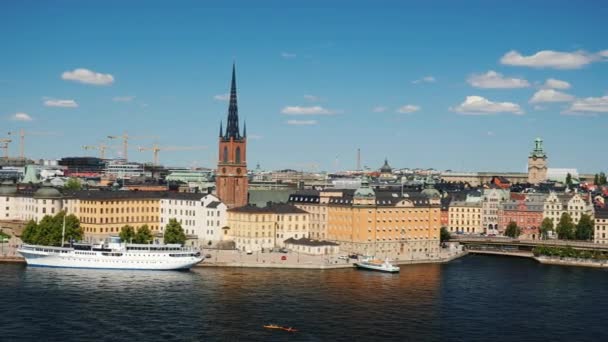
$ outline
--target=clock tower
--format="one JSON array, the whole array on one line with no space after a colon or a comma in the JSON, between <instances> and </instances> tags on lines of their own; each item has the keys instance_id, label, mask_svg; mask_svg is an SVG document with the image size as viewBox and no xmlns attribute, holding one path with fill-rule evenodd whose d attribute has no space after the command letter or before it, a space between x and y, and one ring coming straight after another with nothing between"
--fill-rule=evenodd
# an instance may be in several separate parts
<instances>
[{"instance_id":1,"label":"clock tower","mask_svg":"<svg viewBox=\"0 0 608 342\"><path fill-rule=\"evenodd\" d=\"M528 158L528 182L534 184L539 184L547 179L547 156L544 151L542 144L543 142L541 138L535 138L535 148L530 154Z\"/></svg>"},{"instance_id":2,"label":"clock tower","mask_svg":"<svg viewBox=\"0 0 608 342\"><path fill-rule=\"evenodd\" d=\"M216 172L216 192L219 198L230 208L243 206L247 204L248 194L248 183L246 159L246 125L240 135L238 112L235 72L235 66L233 64L229 106L226 130L224 131L220 122L219 141L219 151L218 166Z\"/></svg>"}]
</instances>

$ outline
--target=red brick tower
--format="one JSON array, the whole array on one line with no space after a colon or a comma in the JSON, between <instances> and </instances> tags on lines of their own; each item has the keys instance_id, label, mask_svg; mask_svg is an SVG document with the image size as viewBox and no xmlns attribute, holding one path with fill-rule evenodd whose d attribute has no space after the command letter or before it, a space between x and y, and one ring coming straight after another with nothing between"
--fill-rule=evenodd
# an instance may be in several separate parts
<instances>
[{"instance_id":1,"label":"red brick tower","mask_svg":"<svg viewBox=\"0 0 608 342\"><path fill-rule=\"evenodd\" d=\"M219 198L230 208L243 206L247 204L248 194L248 184L246 160L246 127L244 127L242 136L239 131L239 125L237 99L235 73L235 66L233 65L230 98L226 130L224 133L220 122L218 167L216 173L216 191Z\"/></svg>"}]
</instances>

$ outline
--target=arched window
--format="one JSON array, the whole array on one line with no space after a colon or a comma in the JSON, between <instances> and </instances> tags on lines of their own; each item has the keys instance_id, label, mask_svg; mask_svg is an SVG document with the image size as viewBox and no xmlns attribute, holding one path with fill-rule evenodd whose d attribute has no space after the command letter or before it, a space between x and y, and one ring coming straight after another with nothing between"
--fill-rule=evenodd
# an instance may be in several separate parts
<instances>
[{"instance_id":1,"label":"arched window","mask_svg":"<svg viewBox=\"0 0 608 342\"><path fill-rule=\"evenodd\" d=\"M236 159L235 161L236 163L240 163L241 161L241 152L240 147L237 147L235 153L235 159Z\"/></svg>"},{"instance_id":2,"label":"arched window","mask_svg":"<svg viewBox=\"0 0 608 342\"><path fill-rule=\"evenodd\" d=\"M228 151L227 147L224 147L223 154L223 162L228 162Z\"/></svg>"}]
</instances>

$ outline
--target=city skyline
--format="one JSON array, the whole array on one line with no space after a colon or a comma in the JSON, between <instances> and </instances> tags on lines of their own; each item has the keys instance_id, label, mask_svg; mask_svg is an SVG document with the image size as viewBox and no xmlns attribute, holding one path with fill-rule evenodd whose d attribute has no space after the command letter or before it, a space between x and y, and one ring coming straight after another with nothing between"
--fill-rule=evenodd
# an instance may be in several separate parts
<instances>
[{"instance_id":1,"label":"city skyline","mask_svg":"<svg viewBox=\"0 0 608 342\"><path fill-rule=\"evenodd\" d=\"M368 1L349 2L349 8L314 1L287 5L269 0L263 8L240 2L233 6L182 2L178 9L159 2L148 2L146 8L118 2L81 4L62 1L30 8L20 3L2 4L0 34L6 48L0 66L0 116L6 131L54 132L61 136L33 135L26 137L26 156L37 159L97 154L80 147L100 143L106 136L124 133L159 137L132 141L129 158L138 161L152 161L152 152L139 153L136 146L208 146L204 151L160 152L161 164L216 167L217 127L226 118L232 61L237 63L240 116L247 124L250 169L259 163L266 169L310 169L314 163L318 170L355 169L357 148L361 148L362 164L377 170L387 157L392 167L418 167L467 171L524 171L535 137L543 137L550 167L573 167L586 174L606 169L601 158L591 157L603 153L600 137L608 123L608 47L602 40L608 29L602 22L608 12L598 1L575 4L540 1L520 6L473 1L458 3L401 3L389 1L378 7ZM11 155L18 154L18 139L12 138ZM119 158L120 144L107 155Z\"/></svg>"}]
</instances>

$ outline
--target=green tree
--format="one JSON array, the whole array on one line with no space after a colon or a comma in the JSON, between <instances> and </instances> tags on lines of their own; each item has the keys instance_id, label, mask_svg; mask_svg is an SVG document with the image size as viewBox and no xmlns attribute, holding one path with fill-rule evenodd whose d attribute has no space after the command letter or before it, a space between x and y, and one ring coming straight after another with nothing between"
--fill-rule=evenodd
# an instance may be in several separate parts
<instances>
[{"instance_id":1,"label":"green tree","mask_svg":"<svg viewBox=\"0 0 608 342\"><path fill-rule=\"evenodd\" d=\"M446 227L441 227L440 232L440 242L444 242L450 240L451 236Z\"/></svg>"},{"instance_id":2,"label":"green tree","mask_svg":"<svg viewBox=\"0 0 608 342\"><path fill-rule=\"evenodd\" d=\"M30 220L26 225L22 233L21 237L22 241L28 244L37 244L38 227L37 223L33 220Z\"/></svg>"},{"instance_id":3,"label":"green tree","mask_svg":"<svg viewBox=\"0 0 608 342\"><path fill-rule=\"evenodd\" d=\"M164 234L164 241L166 244L173 243L178 243L183 245L186 240L186 236L182 227L180 223L173 217L166 226Z\"/></svg>"},{"instance_id":4,"label":"green tree","mask_svg":"<svg viewBox=\"0 0 608 342\"><path fill-rule=\"evenodd\" d=\"M573 183L572 181L572 177L570 173L567 173L567 175L565 181L568 188L572 187Z\"/></svg>"},{"instance_id":5,"label":"green tree","mask_svg":"<svg viewBox=\"0 0 608 342\"><path fill-rule=\"evenodd\" d=\"M580 219L576 227L575 235L576 239L581 240L591 240L592 236L593 236L594 222L588 214L582 214Z\"/></svg>"},{"instance_id":6,"label":"green tree","mask_svg":"<svg viewBox=\"0 0 608 342\"><path fill-rule=\"evenodd\" d=\"M564 212L562 215L558 224L557 223L556 231L559 239L564 239L568 240L574 238L574 231L575 227L571 217L568 213Z\"/></svg>"},{"instance_id":7,"label":"green tree","mask_svg":"<svg viewBox=\"0 0 608 342\"><path fill-rule=\"evenodd\" d=\"M599 174L595 174L594 177L594 183L595 185L599 185Z\"/></svg>"},{"instance_id":8,"label":"green tree","mask_svg":"<svg viewBox=\"0 0 608 342\"><path fill-rule=\"evenodd\" d=\"M134 243L147 244L151 242L153 237L148 225L143 225L138 228L133 240Z\"/></svg>"},{"instance_id":9,"label":"green tree","mask_svg":"<svg viewBox=\"0 0 608 342\"><path fill-rule=\"evenodd\" d=\"M598 177L599 185L606 185L607 183L606 174L604 172L600 172L599 176Z\"/></svg>"},{"instance_id":10,"label":"green tree","mask_svg":"<svg viewBox=\"0 0 608 342\"><path fill-rule=\"evenodd\" d=\"M550 231L553 231L554 227L552 219L547 217L548 218L544 218L541 224L540 230L541 236L541 238L546 240L548 237Z\"/></svg>"},{"instance_id":11,"label":"green tree","mask_svg":"<svg viewBox=\"0 0 608 342\"><path fill-rule=\"evenodd\" d=\"M64 189L67 190L73 191L77 191L82 189L82 185L79 179L75 178L71 177L73 178L69 178L67 182L64 185Z\"/></svg>"},{"instance_id":12,"label":"green tree","mask_svg":"<svg viewBox=\"0 0 608 342\"><path fill-rule=\"evenodd\" d=\"M122 227L120 231L119 236L122 241L126 243L130 243L135 237L135 231L134 227L129 225L126 225Z\"/></svg>"},{"instance_id":13,"label":"green tree","mask_svg":"<svg viewBox=\"0 0 608 342\"><path fill-rule=\"evenodd\" d=\"M505 231L505 236L511 237L512 238L516 238L521 234L521 230L520 229L515 222L511 221L508 225Z\"/></svg>"}]
</instances>

